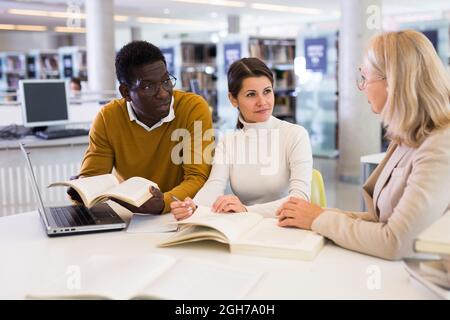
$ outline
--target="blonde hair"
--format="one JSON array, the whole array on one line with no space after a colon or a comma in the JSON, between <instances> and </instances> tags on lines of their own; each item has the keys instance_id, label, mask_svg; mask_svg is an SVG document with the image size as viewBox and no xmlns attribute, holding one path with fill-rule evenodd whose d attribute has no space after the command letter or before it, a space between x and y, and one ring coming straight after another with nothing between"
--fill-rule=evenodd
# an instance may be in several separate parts
<instances>
[{"instance_id":1,"label":"blonde hair","mask_svg":"<svg viewBox=\"0 0 450 320\"><path fill-rule=\"evenodd\" d=\"M411 30L395 32L388 32L375 36L370 42L365 55L365 63L387 81L388 98L381 114L382 120L387 132L387 137L398 143L403 143L412 147L418 147L432 131L450 126L450 81L449 76L430 41L421 33Z\"/></svg>"}]
</instances>

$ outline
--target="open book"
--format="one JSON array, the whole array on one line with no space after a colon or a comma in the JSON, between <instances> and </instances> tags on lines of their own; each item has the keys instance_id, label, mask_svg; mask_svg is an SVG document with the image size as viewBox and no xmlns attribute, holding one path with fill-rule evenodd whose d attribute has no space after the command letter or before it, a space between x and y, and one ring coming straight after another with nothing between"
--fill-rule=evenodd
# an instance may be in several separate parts
<instances>
[{"instance_id":1,"label":"open book","mask_svg":"<svg viewBox=\"0 0 450 320\"><path fill-rule=\"evenodd\" d=\"M93 256L78 268L74 268L59 272L60 277L50 281L43 281L35 286L27 296L28 299L164 299L241 299L245 297L260 279L263 273L253 270L244 270L193 258L185 258L178 260L173 257L159 254L148 254L136 256L124 256L116 257L99 255Z\"/></svg>"},{"instance_id":2,"label":"open book","mask_svg":"<svg viewBox=\"0 0 450 320\"><path fill-rule=\"evenodd\" d=\"M258 214L250 212L225 214L223 213L212 213L208 207L199 206L193 215L187 219L175 222L181 226L180 231L158 245L161 247L177 245L182 243L205 240L212 240L228 244L232 253L266 256L276 258L284 258L308 260L313 260L324 245L324 238L314 232L295 228L286 228L277 226L278 220L274 218L265 218Z\"/></svg>"},{"instance_id":3,"label":"open book","mask_svg":"<svg viewBox=\"0 0 450 320\"><path fill-rule=\"evenodd\" d=\"M436 254L445 255L450 255L450 212L448 212L439 219L429 227L418 235L414 243L414 250L418 252L432 253Z\"/></svg>"},{"instance_id":4,"label":"open book","mask_svg":"<svg viewBox=\"0 0 450 320\"><path fill-rule=\"evenodd\" d=\"M100 202L108 200L110 198L115 198L121 200L137 207L139 207L152 197L150 190L151 185L158 189L158 185L151 181L141 177L132 177L120 183L116 176L112 174L101 175L54 183L49 185L49 187L58 186L64 186L71 187L77 191L83 201L84 205L89 208Z\"/></svg>"}]
</instances>

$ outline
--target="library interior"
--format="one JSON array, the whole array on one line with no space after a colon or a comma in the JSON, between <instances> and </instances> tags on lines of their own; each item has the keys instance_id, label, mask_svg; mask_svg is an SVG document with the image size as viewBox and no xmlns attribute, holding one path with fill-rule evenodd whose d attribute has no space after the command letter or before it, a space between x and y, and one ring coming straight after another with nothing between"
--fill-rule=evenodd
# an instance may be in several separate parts
<instances>
[{"instance_id":1,"label":"library interior","mask_svg":"<svg viewBox=\"0 0 450 320\"><path fill-rule=\"evenodd\" d=\"M450 79L450 0L151 0L5 0L0 2L0 299L57 299L61 298L254 300L341 299L450 299Z\"/></svg>"}]
</instances>

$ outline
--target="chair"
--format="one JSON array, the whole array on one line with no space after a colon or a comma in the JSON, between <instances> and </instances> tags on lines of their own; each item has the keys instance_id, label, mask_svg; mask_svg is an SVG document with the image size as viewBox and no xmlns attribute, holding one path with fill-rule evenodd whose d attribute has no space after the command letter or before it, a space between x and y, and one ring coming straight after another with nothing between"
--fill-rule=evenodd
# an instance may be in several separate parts
<instances>
[{"instance_id":1,"label":"chair","mask_svg":"<svg viewBox=\"0 0 450 320\"><path fill-rule=\"evenodd\" d=\"M327 206L325 190L323 179L321 174L318 170L314 169L313 170L312 176L311 191L311 203L318 205L322 207L326 207Z\"/></svg>"}]
</instances>

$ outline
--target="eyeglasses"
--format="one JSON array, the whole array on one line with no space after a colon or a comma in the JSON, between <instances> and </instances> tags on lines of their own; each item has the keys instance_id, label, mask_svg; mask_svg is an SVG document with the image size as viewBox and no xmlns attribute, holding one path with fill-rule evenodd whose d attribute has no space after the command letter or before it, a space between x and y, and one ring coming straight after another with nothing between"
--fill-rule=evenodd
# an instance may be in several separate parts
<instances>
[{"instance_id":1,"label":"eyeglasses","mask_svg":"<svg viewBox=\"0 0 450 320\"><path fill-rule=\"evenodd\" d=\"M373 79L369 81L361 72L361 69L359 69L359 72L357 76L356 82L357 86L360 91L364 90L367 86L368 84L383 80L387 79L385 78L387 77L380 77Z\"/></svg>"},{"instance_id":2,"label":"eyeglasses","mask_svg":"<svg viewBox=\"0 0 450 320\"><path fill-rule=\"evenodd\" d=\"M143 79L137 79L132 89L137 90L135 89L140 90L143 94L151 96L155 95L159 90L161 86L164 90L168 91L174 88L177 80L174 76L168 74L168 78L157 83L148 81Z\"/></svg>"}]
</instances>

